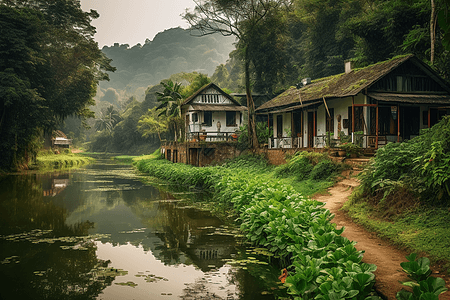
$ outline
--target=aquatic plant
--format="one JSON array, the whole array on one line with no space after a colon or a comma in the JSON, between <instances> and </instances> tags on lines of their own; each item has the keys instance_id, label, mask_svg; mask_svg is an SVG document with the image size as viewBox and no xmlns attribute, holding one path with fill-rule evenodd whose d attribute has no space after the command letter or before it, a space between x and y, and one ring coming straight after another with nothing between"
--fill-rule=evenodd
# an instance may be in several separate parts
<instances>
[{"instance_id":1,"label":"aquatic plant","mask_svg":"<svg viewBox=\"0 0 450 300\"><path fill-rule=\"evenodd\" d=\"M250 243L257 247L263 247L279 258L283 268L287 268L288 274L284 284L291 295L298 299L338 299L347 298L358 299L377 298L373 290L375 265L362 263L363 251L356 250L355 243L342 236L343 228L338 229L331 221L334 215L324 208L322 203L305 197L297 193L294 188L275 176L260 159L242 157L234 161L230 161L221 166L199 168L182 164L175 164L165 160L151 159L135 162L138 169L151 175L174 183L199 186L213 191L215 201L230 205L238 212L241 229ZM328 166L328 162L320 164L317 157L307 157L312 165L318 166L317 177L323 177L323 166Z\"/></svg>"}]
</instances>

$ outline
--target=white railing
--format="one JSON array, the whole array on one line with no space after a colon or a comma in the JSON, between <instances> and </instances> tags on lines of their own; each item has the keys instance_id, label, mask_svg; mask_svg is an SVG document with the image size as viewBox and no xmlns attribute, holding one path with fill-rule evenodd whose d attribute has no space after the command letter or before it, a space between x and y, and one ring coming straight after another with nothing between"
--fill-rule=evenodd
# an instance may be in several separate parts
<instances>
[{"instance_id":1,"label":"white railing","mask_svg":"<svg viewBox=\"0 0 450 300\"><path fill-rule=\"evenodd\" d=\"M302 138L300 137L295 138L289 137L277 137L273 138L269 138L268 141L268 149L285 148L301 148L302 146Z\"/></svg>"}]
</instances>

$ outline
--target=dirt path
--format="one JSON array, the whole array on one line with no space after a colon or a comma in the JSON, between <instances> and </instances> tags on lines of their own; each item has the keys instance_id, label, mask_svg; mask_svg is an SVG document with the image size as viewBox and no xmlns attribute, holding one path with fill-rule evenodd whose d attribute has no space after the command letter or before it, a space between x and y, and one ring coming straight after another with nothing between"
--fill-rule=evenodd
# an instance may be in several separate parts
<instances>
[{"instance_id":1,"label":"dirt path","mask_svg":"<svg viewBox=\"0 0 450 300\"><path fill-rule=\"evenodd\" d=\"M345 229L342 235L353 241L357 241L356 248L365 251L363 261L369 263L377 265L375 288L388 299L395 299L396 293L404 287L398 281L407 281L408 277L401 270L400 263L406 260L404 257L410 253L399 250L392 246L386 241L378 238L376 234L368 232L362 227L352 222L350 218L342 211L339 210L350 195L354 187L358 186L358 181L354 178L348 178L343 180L328 190L329 195L320 195L313 198L326 203L325 207L335 214L333 221L339 227L344 226ZM450 299L450 291L445 293L440 295L439 299ZM450 290L449 286L449 281L447 280L447 286Z\"/></svg>"}]
</instances>

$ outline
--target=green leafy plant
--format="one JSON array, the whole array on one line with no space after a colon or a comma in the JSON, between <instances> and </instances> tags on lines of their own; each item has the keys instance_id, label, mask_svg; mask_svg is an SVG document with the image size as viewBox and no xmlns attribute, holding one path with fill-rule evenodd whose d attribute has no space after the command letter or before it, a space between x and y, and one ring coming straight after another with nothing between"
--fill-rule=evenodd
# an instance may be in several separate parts
<instances>
[{"instance_id":1,"label":"green leafy plant","mask_svg":"<svg viewBox=\"0 0 450 300\"><path fill-rule=\"evenodd\" d=\"M346 142L348 143L341 143L343 144L339 145L339 148L345 151L346 151L347 155L349 155L354 154L358 156L361 152L361 147L357 145L350 142Z\"/></svg>"},{"instance_id":2,"label":"green leafy plant","mask_svg":"<svg viewBox=\"0 0 450 300\"><path fill-rule=\"evenodd\" d=\"M298 194L294 188L281 179L277 178L261 157L243 156L237 159L229 161L221 166L198 168L182 164L175 164L165 160L149 159L136 162L137 168L154 176L176 183L199 186L213 191L215 201L231 206L239 215L240 228L250 243L258 247L264 247L280 260L280 266L290 269L285 282L288 293L297 299L341 299L345 298L362 299L375 296L372 288L374 281L373 272L376 268L372 265L362 263L363 253L355 248L355 243L341 236L344 229L338 229L331 221L334 216L330 211L323 208L324 204ZM317 178L324 176L324 169L331 166L329 161L325 160L324 155L315 153L299 153L291 158L289 168L294 171L298 167L305 167L312 172L316 166Z\"/></svg>"},{"instance_id":3,"label":"green leafy plant","mask_svg":"<svg viewBox=\"0 0 450 300\"><path fill-rule=\"evenodd\" d=\"M410 300L435 299L437 300L439 295L447 290L445 281L442 278L430 277L431 273L429 258L423 257L417 258L417 253L413 253L405 257L409 261L400 263L404 271L413 281L403 282L402 284L411 288L412 288L412 292L404 290L399 291L395 297L399 300Z\"/></svg>"}]
</instances>

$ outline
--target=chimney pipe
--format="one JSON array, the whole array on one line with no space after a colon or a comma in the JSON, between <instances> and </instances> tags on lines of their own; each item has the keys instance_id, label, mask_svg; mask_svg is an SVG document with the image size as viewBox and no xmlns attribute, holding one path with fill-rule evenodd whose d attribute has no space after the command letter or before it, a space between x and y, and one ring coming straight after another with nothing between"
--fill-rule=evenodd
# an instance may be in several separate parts
<instances>
[{"instance_id":1,"label":"chimney pipe","mask_svg":"<svg viewBox=\"0 0 450 300\"><path fill-rule=\"evenodd\" d=\"M346 61L345 64L345 73L347 74L351 72L353 67L353 62L349 60L350 61Z\"/></svg>"}]
</instances>

